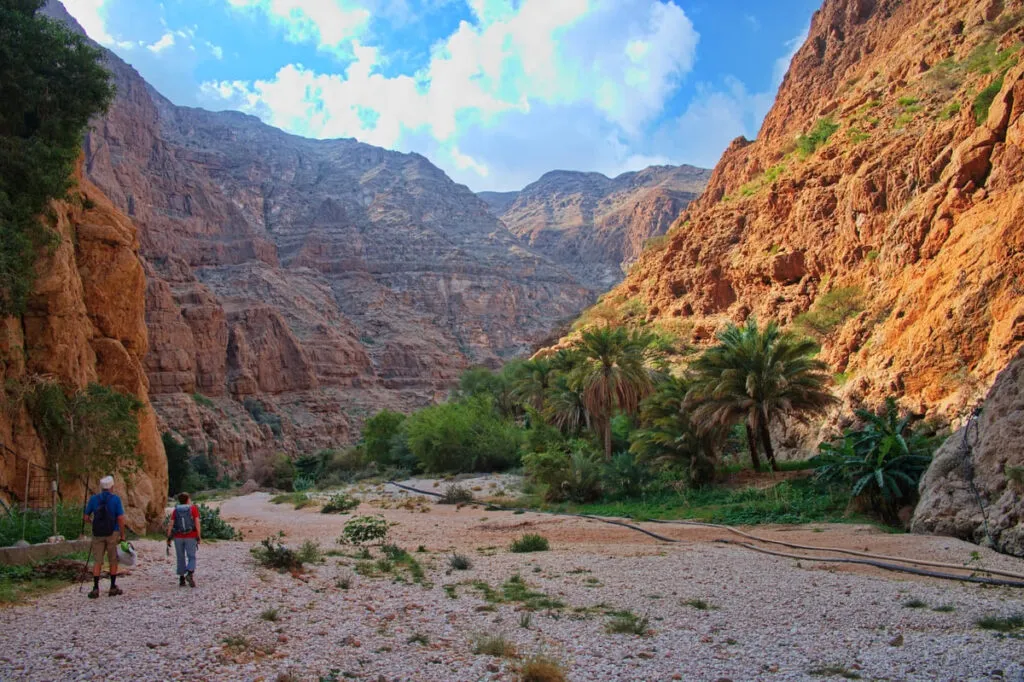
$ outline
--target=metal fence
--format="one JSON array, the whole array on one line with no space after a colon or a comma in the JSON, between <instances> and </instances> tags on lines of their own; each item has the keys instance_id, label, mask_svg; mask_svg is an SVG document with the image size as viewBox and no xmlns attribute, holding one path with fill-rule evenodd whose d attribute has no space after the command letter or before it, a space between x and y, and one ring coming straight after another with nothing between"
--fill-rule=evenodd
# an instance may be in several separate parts
<instances>
[{"instance_id":1,"label":"metal fence","mask_svg":"<svg viewBox=\"0 0 1024 682\"><path fill-rule=\"evenodd\" d=\"M0 443L0 456L7 462L5 469L12 473L3 483L1 492L5 494L11 505L6 514L11 515L16 511L21 512L22 539L25 539L25 529L30 515L44 516L49 512L52 518L53 533L57 535L57 519L60 496L59 483L59 476L48 468L34 463L27 458L20 455L5 444Z\"/></svg>"}]
</instances>

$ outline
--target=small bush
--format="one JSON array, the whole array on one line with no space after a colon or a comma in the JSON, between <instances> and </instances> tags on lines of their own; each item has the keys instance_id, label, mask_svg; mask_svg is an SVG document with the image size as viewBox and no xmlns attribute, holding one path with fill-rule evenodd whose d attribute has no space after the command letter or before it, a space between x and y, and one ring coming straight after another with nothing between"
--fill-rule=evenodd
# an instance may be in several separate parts
<instances>
[{"instance_id":1,"label":"small bush","mask_svg":"<svg viewBox=\"0 0 1024 682\"><path fill-rule=\"evenodd\" d=\"M692 607L698 610L713 610L714 607L709 604L706 600L697 598L693 598L682 602L683 605Z\"/></svg>"},{"instance_id":2,"label":"small bush","mask_svg":"<svg viewBox=\"0 0 1024 682\"><path fill-rule=\"evenodd\" d=\"M526 534L511 543L510 551L514 553L524 553L544 551L549 550L549 541L545 537L538 534Z\"/></svg>"},{"instance_id":3,"label":"small bush","mask_svg":"<svg viewBox=\"0 0 1024 682\"><path fill-rule=\"evenodd\" d=\"M301 570L302 562L297 553L282 543L279 539L267 538L258 545L250 550L259 565L276 570Z\"/></svg>"},{"instance_id":4,"label":"small bush","mask_svg":"<svg viewBox=\"0 0 1024 682\"><path fill-rule=\"evenodd\" d=\"M263 621L274 622L278 621L279 617L279 610L276 608L268 608L261 612L260 617Z\"/></svg>"},{"instance_id":5,"label":"small bush","mask_svg":"<svg viewBox=\"0 0 1024 682\"><path fill-rule=\"evenodd\" d=\"M810 310L794 318L794 326L803 333L821 337L826 336L847 320L859 313L863 308L863 296L860 287L842 287L830 291L819 297Z\"/></svg>"},{"instance_id":6,"label":"small bush","mask_svg":"<svg viewBox=\"0 0 1024 682\"><path fill-rule=\"evenodd\" d=\"M359 546L374 544L385 544L390 528L393 524L380 515L373 516L358 516L348 520L343 528L342 535L338 540L338 544L349 544Z\"/></svg>"},{"instance_id":7,"label":"small bush","mask_svg":"<svg viewBox=\"0 0 1024 682\"><path fill-rule=\"evenodd\" d=\"M201 503L197 505L200 515L200 522L203 538L208 539L237 540L242 540L242 533L221 518L219 508L208 507L210 506Z\"/></svg>"},{"instance_id":8,"label":"small bush","mask_svg":"<svg viewBox=\"0 0 1024 682\"><path fill-rule=\"evenodd\" d=\"M26 541L33 544L44 542L53 532L52 528L53 516L56 512L58 533L68 539L75 539L83 532L82 505L59 503L55 510L36 511L32 510L23 511L15 507L11 508L8 513L0 513L0 546L10 546L22 539L23 533Z\"/></svg>"},{"instance_id":9,"label":"small bush","mask_svg":"<svg viewBox=\"0 0 1024 682\"><path fill-rule=\"evenodd\" d=\"M978 93L973 102L972 107L976 123L981 126L987 118L989 109L995 98L1003 87L1004 78L1001 76Z\"/></svg>"},{"instance_id":10,"label":"small bush","mask_svg":"<svg viewBox=\"0 0 1024 682\"><path fill-rule=\"evenodd\" d=\"M345 493L338 493L331 497L321 510L321 513L327 514L338 513L346 513L358 507L360 503L358 499Z\"/></svg>"},{"instance_id":11,"label":"small bush","mask_svg":"<svg viewBox=\"0 0 1024 682\"><path fill-rule=\"evenodd\" d=\"M295 509L301 509L316 503L308 494L301 492L293 492L273 496L269 501L274 504L289 504L293 505Z\"/></svg>"},{"instance_id":12,"label":"small bush","mask_svg":"<svg viewBox=\"0 0 1024 682\"><path fill-rule=\"evenodd\" d=\"M562 663L556 659L544 654L535 654L524 661L519 670L519 682L565 682L568 676Z\"/></svg>"},{"instance_id":13,"label":"small bush","mask_svg":"<svg viewBox=\"0 0 1024 682\"><path fill-rule=\"evenodd\" d=\"M335 579L335 586L343 590L348 590L351 588L354 578L351 573L346 573L339 576Z\"/></svg>"},{"instance_id":14,"label":"small bush","mask_svg":"<svg viewBox=\"0 0 1024 682\"><path fill-rule=\"evenodd\" d=\"M407 639L407 643L411 644L428 645L430 641L429 637L425 634L421 633L415 633Z\"/></svg>"},{"instance_id":15,"label":"small bush","mask_svg":"<svg viewBox=\"0 0 1024 682\"><path fill-rule=\"evenodd\" d=\"M622 611L613 615L611 620L607 623L605 628L606 632L613 634L631 634L641 636L646 636L649 631L649 617L640 617L630 611Z\"/></svg>"},{"instance_id":16,"label":"small bush","mask_svg":"<svg viewBox=\"0 0 1024 682\"><path fill-rule=\"evenodd\" d=\"M903 602L902 606L906 608L917 609L926 608L928 604L922 600L918 598L912 598Z\"/></svg>"},{"instance_id":17,"label":"small bush","mask_svg":"<svg viewBox=\"0 0 1024 682\"><path fill-rule=\"evenodd\" d=\"M1013 632L1017 630L1024 629L1024 614L1016 614L1016 615L1005 617L987 616L977 620L976 625L982 629L995 631L1005 633Z\"/></svg>"},{"instance_id":18,"label":"small bush","mask_svg":"<svg viewBox=\"0 0 1024 682\"><path fill-rule=\"evenodd\" d=\"M950 120L960 112L961 108L960 102L954 101L942 109L939 115L939 120Z\"/></svg>"},{"instance_id":19,"label":"small bush","mask_svg":"<svg viewBox=\"0 0 1024 682\"><path fill-rule=\"evenodd\" d=\"M464 555L458 554L453 554L449 559L449 565L452 570L468 570L472 567L472 563L470 559Z\"/></svg>"},{"instance_id":20,"label":"small bush","mask_svg":"<svg viewBox=\"0 0 1024 682\"><path fill-rule=\"evenodd\" d=\"M208 408L215 408L215 403L211 399L199 393L193 393L192 397L195 403L201 406Z\"/></svg>"},{"instance_id":21,"label":"small bush","mask_svg":"<svg viewBox=\"0 0 1024 682\"><path fill-rule=\"evenodd\" d=\"M816 150L826 143L831 136L839 129L839 125L829 118L824 118L818 120L810 132L797 138L797 148L799 153L802 158L806 158L813 154Z\"/></svg>"},{"instance_id":22,"label":"small bush","mask_svg":"<svg viewBox=\"0 0 1024 682\"><path fill-rule=\"evenodd\" d=\"M323 551L318 543L307 539L300 547L296 554L300 563L320 563L323 559Z\"/></svg>"},{"instance_id":23,"label":"small bush","mask_svg":"<svg viewBox=\"0 0 1024 682\"><path fill-rule=\"evenodd\" d=\"M438 504L456 505L459 504L468 504L474 502L474 497L472 491L467 487L457 484L448 485L438 500Z\"/></svg>"},{"instance_id":24,"label":"small bush","mask_svg":"<svg viewBox=\"0 0 1024 682\"><path fill-rule=\"evenodd\" d=\"M475 397L463 401L446 403L426 408L411 415L405 422L409 448L425 471L432 473L490 472L507 469L518 464L522 431L513 423L498 416L494 402L486 397Z\"/></svg>"},{"instance_id":25,"label":"small bush","mask_svg":"<svg viewBox=\"0 0 1024 682\"><path fill-rule=\"evenodd\" d=\"M545 486L545 499L552 502L569 501L580 503L591 502L600 498L602 491L602 466L601 457L587 441L577 440L567 443L568 452L563 447L543 452L527 453L523 458L524 471L530 480Z\"/></svg>"},{"instance_id":26,"label":"small bush","mask_svg":"<svg viewBox=\"0 0 1024 682\"><path fill-rule=\"evenodd\" d=\"M473 653L479 655L485 655L497 657L514 658L517 654L517 649L515 643L509 640L502 634L493 635L481 634L475 640L473 648Z\"/></svg>"},{"instance_id":27,"label":"small bush","mask_svg":"<svg viewBox=\"0 0 1024 682\"><path fill-rule=\"evenodd\" d=\"M279 438L283 436L282 421L279 415L267 411L263 403L253 398L247 398L243 400L243 405L254 421L258 424L268 426L275 438Z\"/></svg>"}]
</instances>

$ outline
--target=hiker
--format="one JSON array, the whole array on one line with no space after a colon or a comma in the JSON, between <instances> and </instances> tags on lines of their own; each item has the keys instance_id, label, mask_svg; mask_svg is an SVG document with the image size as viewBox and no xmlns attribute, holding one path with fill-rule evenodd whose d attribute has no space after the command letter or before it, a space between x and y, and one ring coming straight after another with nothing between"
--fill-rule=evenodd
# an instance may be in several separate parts
<instances>
[{"instance_id":1,"label":"hiker","mask_svg":"<svg viewBox=\"0 0 1024 682\"><path fill-rule=\"evenodd\" d=\"M84 520L92 524L92 541L90 553L94 560L93 569L93 588L88 594L88 598L95 599L99 597L99 583L105 553L109 562L110 582L109 597L123 594L122 590L116 586L118 568L117 549L119 540L124 541L126 528L124 511L121 499L112 492L114 481L113 476L106 476L100 480L101 492L90 497L84 511Z\"/></svg>"},{"instance_id":2,"label":"hiker","mask_svg":"<svg viewBox=\"0 0 1024 682\"><path fill-rule=\"evenodd\" d=\"M179 578L179 586L185 586L186 582L191 587L195 588L194 573L196 566L196 551L201 539L200 513L196 505L190 503L190 496L183 492L177 496L178 504L172 512L168 520L167 535L167 542L168 548L174 542L177 562L177 574Z\"/></svg>"}]
</instances>

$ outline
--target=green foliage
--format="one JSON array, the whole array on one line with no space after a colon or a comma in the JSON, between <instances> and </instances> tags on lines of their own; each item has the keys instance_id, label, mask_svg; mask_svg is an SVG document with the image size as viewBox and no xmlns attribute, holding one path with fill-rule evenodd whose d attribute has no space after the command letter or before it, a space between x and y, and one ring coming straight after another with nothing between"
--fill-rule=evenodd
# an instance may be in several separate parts
<instances>
[{"instance_id":1,"label":"green foliage","mask_svg":"<svg viewBox=\"0 0 1024 682\"><path fill-rule=\"evenodd\" d=\"M470 559L464 555L456 553L449 557L449 565L451 569L460 571L472 569L472 563Z\"/></svg>"},{"instance_id":2,"label":"green foliage","mask_svg":"<svg viewBox=\"0 0 1024 682\"><path fill-rule=\"evenodd\" d=\"M989 41L976 47L966 59L959 65L960 69L969 73L977 73L983 75L1004 71L1016 63L1015 54L1020 50L1020 45L1016 44L1004 50L999 50L996 41Z\"/></svg>"},{"instance_id":3,"label":"green foliage","mask_svg":"<svg viewBox=\"0 0 1024 682\"><path fill-rule=\"evenodd\" d=\"M662 234L664 235L659 235L653 236L645 240L643 244L643 251L650 252L663 250L668 244L670 240L670 236Z\"/></svg>"},{"instance_id":4,"label":"green foliage","mask_svg":"<svg viewBox=\"0 0 1024 682\"><path fill-rule=\"evenodd\" d=\"M69 539L77 538L83 531L82 505L59 503L55 509L43 510L22 510L13 506L8 513L0 513L0 546L10 546L23 539L32 544L41 543L53 534L53 520L55 514L57 521L57 534Z\"/></svg>"},{"instance_id":5,"label":"green foliage","mask_svg":"<svg viewBox=\"0 0 1024 682\"><path fill-rule=\"evenodd\" d=\"M921 99L914 97L905 96L898 99L898 104L902 107L908 107L916 105Z\"/></svg>"},{"instance_id":6,"label":"green foliage","mask_svg":"<svg viewBox=\"0 0 1024 682\"><path fill-rule=\"evenodd\" d=\"M744 326L729 324L717 337L719 343L706 351L690 365L693 373L691 389L686 403L693 408L692 420L701 432L708 433L745 421L754 468L758 468L757 441L762 445L771 467L776 467L769 426L771 422L789 417L803 418L823 412L837 400L826 388L829 377L826 365L813 357L819 348L813 341L784 332L772 321L761 329L752 317Z\"/></svg>"},{"instance_id":7,"label":"green foliage","mask_svg":"<svg viewBox=\"0 0 1024 682\"><path fill-rule=\"evenodd\" d=\"M989 109L995 98L1003 87L1004 77L1000 76L977 94L972 103L972 109L976 123L979 125L983 124L988 115Z\"/></svg>"},{"instance_id":8,"label":"green foliage","mask_svg":"<svg viewBox=\"0 0 1024 682\"><path fill-rule=\"evenodd\" d=\"M71 32L66 26L36 13L43 3L39 0L10 0L0 3L0 110L0 316L21 315L34 283L37 249L56 242L56 234L39 220L49 201L63 197L70 186L75 161L81 153L82 135L91 117L106 110L113 95L108 72L101 66L102 54L82 37Z\"/></svg>"},{"instance_id":9,"label":"green foliage","mask_svg":"<svg viewBox=\"0 0 1024 682\"><path fill-rule=\"evenodd\" d=\"M851 127L847 132L848 139L854 144L859 144L871 138L871 134L857 127Z\"/></svg>"},{"instance_id":10,"label":"green foliage","mask_svg":"<svg viewBox=\"0 0 1024 682\"><path fill-rule=\"evenodd\" d=\"M379 515L359 516L349 519L344 525L341 536L338 540L339 544L349 544L359 546L374 544L382 544L386 542L391 526L395 525Z\"/></svg>"},{"instance_id":11,"label":"green foliage","mask_svg":"<svg viewBox=\"0 0 1024 682\"><path fill-rule=\"evenodd\" d=\"M798 152L802 159L810 156L819 148L824 145L833 134L841 127L830 118L823 118L818 120L813 128L807 134L799 136L796 143Z\"/></svg>"},{"instance_id":12,"label":"green foliage","mask_svg":"<svg viewBox=\"0 0 1024 682\"><path fill-rule=\"evenodd\" d=\"M283 434L282 421L280 416L267 411L263 403L253 398L247 398L243 400L243 405L255 422L261 425L265 425L269 427L275 438L280 438Z\"/></svg>"},{"instance_id":13,"label":"green foliage","mask_svg":"<svg viewBox=\"0 0 1024 682\"><path fill-rule=\"evenodd\" d=\"M191 470L189 459L190 451L187 443L178 440L172 433L166 432L161 435L168 463L168 495L172 496L186 490L184 483Z\"/></svg>"},{"instance_id":14,"label":"green foliage","mask_svg":"<svg viewBox=\"0 0 1024 682\"><path fill-rule=\"evenodd\" d=\"M566 500L583 503L598 499L602 492L601 480L602 468L599 456L588 442L577 440L568 442L563 448L543 452L526 454L523 458L524 471L528 479L545 487L545 499L553 502Z\"/></svg>"},{"instance_id":15,"label":"green foliage","mask_svg":"<svg viewBox=\"0 0 1024 682\"><path fill-rule=\"evenodd\" d=\"M137 450L139 439L138 416L144 405L135 397L98 384L89 384L86 389L72 392L54 382L41 382L25 399L36 430L43 440L49 461L59 466L62 478L85 482L113 473L128 480L141 469L142 459Z\"/></svg>"},{"instance_id":16,"label":"green foliage","mask_svg":"<svg viewBox=\"0 0 1024 682\"><path fill-rule=\"evenodd\" d=\"M979 628L1004 633L1010 633L1024 629L1024 614L1018 614L1006 617L992 616L983 617L977 620L976 624Z\"/></svg>"},{"instance_id":17,"label":"green foliage","mask_svg":"<svg viewBox=\"0 0 1024 682\"><path fill-rule=\"evenodd\" d=\"M322 508L320 512L325 514L340 513L346 513L353 510L359 506L360 502L357 498L351 496L345 493L339 493L332 496Z\"/></svg>"},{"instance_id":18,"label":"green foliage","mask_svg":"<svg viewBox=\"0 0 1024 682\"><path fill-rule=\"evenodd\" d=\"M536 534L526 534L516 539L510 544L510 551L514 553L527 553L545 551L549 550L549 541L543 536Z\"/></svg>"},{"instance_id":19,"label":"green foliage","mask_svg":"<svg viewBox=\"0 0 1024 682\"><path fill-rule=\"evenodd\" d=\"M649 617L640 617L630 611L621 611L612 615L612 619L606 624L605 631L611 634L630 634L640 636L646 636L649 632Z\"/></svg>"},{"instance_id":20,"label":"green foliage","mask_svg":"<svg viewBox=\"0 0 1024 682\"><path fill-rule=\"evenodd\" d=\"M447 486L438 500L438 504L456 505L472 503L474 499L473 493L468 487L455 483Z\"/></svg>"},{"instance_id":21,"label":"green foliage","mask_svg":"<svg viewBox=\"0 0 1024 682\"><path fill-rule=\"evenodd\" d=\"M518 464L521 432L513 423L505 420L495 414L491 401L482 396L458 402L446 403L426 408L411 415L406 422L409 449L416 457L424 470L431 473L480 471L488 472L506 469Z\"/></svg>"},{"instance_id":22,"label":"green foliage","mask_svg":"<svg viewBox=\"0 0 1024 682\"><path fill-rule=\"evenodd\" d=\"M242 540L242 534L221 518L219 508L210 507L201 503L197 505L200 515L200 523L203 539Z\"/></svg>"},{"instance_id":23,"label":"green foliage","mask_svg":"<svg viewBox=\"0 0 1024 682\"><path fill-rule=\"evenodd\" d=\"M278 538L268 538L261 541L259 545L250 549L251 554L260 566L283 571L297 571L302 569L303 562L298 553L285 545Z\"/></svg>"},{"instance_id":24,"label":"green foliage","mask_svg":"<svg viewBox=\"0 0 1024 682\"><path fill-rule=\"evenodd\" d=\"M390 467L411 468L416 464L415 458L411 457L405 445L404 431L403 427L406 419L405 415L388 410L382 410L365 421L362 430L362 447L367 459L374 462L380 467L386 468Z\"/></svg>"},{"instance_id":25,"label":"green foliage","mask_svg":"<svg viewBox=\"0 0 1024 682\"><path fill-rule=\"evenodd\" d=\"M300 563L304 564L309 563L319 563L323 561L324 555L319 543L309 540L305 540L296 553L296 557Z\"/></svg>"},{"instance_id":26,"label":"green foliage","mask_svg":"<svg viewBox=\"0 0 1024 682\"><path fill-rule=\"evenodd\" d=\"M960 112L961 108L961 103L958 101L953 101L941 110L938 116L940 120L950 120Z\"/></svg>"},{"instance_id":27,"label":"green foliage","mask_svg":"<svg viewBox=\"0 0 1024 682\"><path fill-rule=\"evenodd\" d=\"M627 498L640 497L646 490L653 480L654 474L652 470L632 453L628 451L622 451L615 454L610 462L605 464L602 479L602 486L610 497L622 497Z\"/></svg>"},{"instance_id":28,"label":"green foliage","mask_svg":"<svg viewBox=\"0 0 1024 682\"><path fill-rule=\"evenodd\" d=\"M258 480L264 485L277 489L287 491L293 491L296 469L294 462L285 453L279 453L258 468L256 475Z\"/></svg>"},{"instance_id":29,"label":"green foliage","mask_svg":"<svg viewBox=\"0 0 1024 682\"><path fill-rule=\"evenodd\" d=\"M819 297L809 311L797 316L794 320L794 327L799 331L806 334L824 337L828 335L840 325L863 310L863 293L859 287L842 287L831 290Z\"/></svg>"},{"instance_id":30,"label":"green foliage","mask_svg":"<svg viewBox=\"0 0 1024 682\"><path fill-rule=\"evenodd\" d=\"M455 397L461 402L480 402L489 403L499 416L506 418L520 417L521 410L514 394L514 378L519 370L518 363L513 362L506 365L501 372L496 373L485 367L474 367L467 370L460 376L460 385Z\"/></svg>"},{"instance_id":31,"label":"green foliage","mask_svg":"<svg viewBox=\"0 0 1024 682\"><path fill-rule=\"evenodd\" d=\"M314 500L306 493L302 492L292 492L276 495L270 498L270 502L274 504L291 504L297 510L304 508L311 505L315 504Z\"/></svg>"},{"instance_id":32,"label":"green foliage","mask_svg":"<svg viewBox=\"0 0 1024 682\"><path fill-rule=\"evenodd\" d=\"M714 475L717 448L724 438L723 429L714 429L704 432L699 431L692 422L685 402L689 387L685 380L670 376L656 386L654 393L641 403L640 414L640 427L631 436L630 450L642 462L648 462L664 469L675 468L684 470L689 484L695 486L703 485L711 481Z\"/></svg>"},{"instance_id":33,"label":"green foliage","mask_svg":"<svg viewBox=\"0 0 1024 682\"><path fill-rule=\"evenodd\" d=\"M823 483L849 486L852 497L866 504L869 510L877 514L886 522L896 523L899 508L916 500L918 482L930 463L932 454L939 444L940 438L928 427L911 429L911 416L901 417L895 398L889 398L881 411L876 414L866 410L857 410L855 415L864 423L860 428L847 430L841 440L821 445L821 454L813 460L816 466L816 479Z\"/></svg>"},{"instance_id":34,"label":"green foliage","mask_svg":"<svg viewBox=\"0 0 1024 682\"><path fill-rule=\"evenodd\" d=\"M197 392L192 394L193 401L198 405L202 406L210 409L215 408L215 403L209 398L202 394Z\"/></svg>"},{"instance_id":35,"label":"green foliage","mask_svg":"<svg viewBox=\"0 0 1024 682\"><path fill-rule=\"evenodd\" d=\"M786 164L779 164L769 168L753 180L741 186L739 190L740 195L746 197L753 196L763 188L772 184L786 172Z\"/></svg>"},{"instance_id":36,"label":"green foliage","mask_svg":"<svg viewBox=\"0 0 1024 682\"><path fill-rule=\"evenodd\" d=\"M473 653L479 655L486 655L490 656L511 658L517 656L517 650L514 642L507 639L504 635L500 634L495 635L481 634L476 637L473 646Z\"/></svg>"},{"instance_id":37,"label":"green foliage","mask_svg":"<svg viewBox=\"0 0 1024 682\"><path fill-rule=\"evenodd\" d=\"M323 487L327 487L344 483L350 483L358 479L367 477L377 472L375 465L368 465L364 450L360 447L353 447L342 451L328 450L321 451L316 456L320 463L316 479L318 484ZM404 448L404 438L401 439Z\"/></svg>"}]
</instances>

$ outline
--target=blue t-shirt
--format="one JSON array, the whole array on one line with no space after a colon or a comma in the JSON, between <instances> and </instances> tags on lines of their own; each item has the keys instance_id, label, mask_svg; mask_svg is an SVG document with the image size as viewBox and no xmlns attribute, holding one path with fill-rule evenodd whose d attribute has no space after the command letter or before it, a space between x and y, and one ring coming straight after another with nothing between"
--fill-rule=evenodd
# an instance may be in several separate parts
<instances>
[{"instance_id":1,"label":"blue t-shirt","mask_svg":"<svg viewBox=\"0 0 1024 682\"><path fill-rule=\"evenodd\" d=\"M85 508L85 515L92 515L99 507L103 500L106 502L107 508L114 519L114 532L120 530L117 518L125 514L120 497L107 491L98 494L91 496Z\"/></svg>"}]
</instances>

